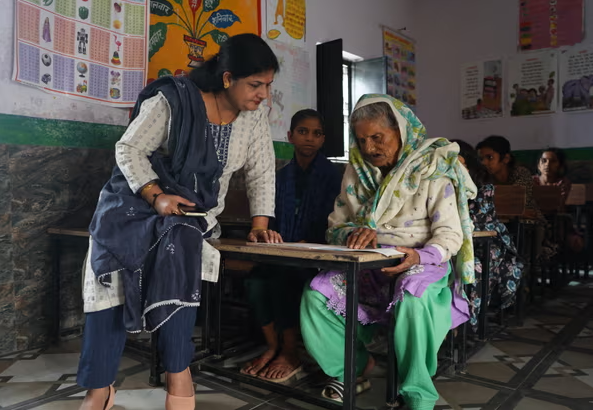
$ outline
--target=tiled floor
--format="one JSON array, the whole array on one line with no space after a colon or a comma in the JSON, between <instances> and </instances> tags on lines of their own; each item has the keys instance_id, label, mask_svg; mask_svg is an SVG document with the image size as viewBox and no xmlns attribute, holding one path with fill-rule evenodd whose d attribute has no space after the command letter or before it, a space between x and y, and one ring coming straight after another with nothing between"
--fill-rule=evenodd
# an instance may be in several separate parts
<instances>
[{"instance_id":1,"label":"tiled floor","mask_svg":"<svg viewBox=\"0 0 593 410\"><path fill-rule=\"evenodd\" d=\"M438 377L435 382L441 398L434 409L441 410L512 410L578 410L593 409L593 286L590 282L569 287L558 297L534 308L522 328L509 327L500 332L469 360L466 371L451 377ZM85 392L74 384L80 341L75 340L54 348L24 352L0 358L0 409L77 410ZM194 379L197 384L196 399L198 409L217 410L319 409L266 391L200 372ZM125 355L122 361L117 381L116 410L159 410L164 408L165 391L148 386L148 365ZM370 378L374 388L360 397L359 408L380 409L384 403L385 380L379 367Z\"/></svg>"}]
</instances>

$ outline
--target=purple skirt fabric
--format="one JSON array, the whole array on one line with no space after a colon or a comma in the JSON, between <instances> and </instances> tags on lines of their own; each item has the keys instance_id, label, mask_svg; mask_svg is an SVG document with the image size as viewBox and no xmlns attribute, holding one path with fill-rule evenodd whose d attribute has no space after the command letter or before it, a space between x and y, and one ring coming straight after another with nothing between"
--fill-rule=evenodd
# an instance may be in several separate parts
<instances>
[{"instance_id":1,"label":"purple skirt fabric","mask_svg":"<svg viewBox=\"0 0 593 410\"><path fill-rule=\"evenodd\" d=\"M365 270L360 272L358 276L358 290L359 294L358 321L364 325L377 323L387 324L391 315L390 313L395 303L401 302L405 297L422 297L428 286L440 280L450 272L450 266L448 262L440 264L440 253L433 247L428 247L417 250L421 257L421 264L412 266L409 270L399 275L396 282L395 292L393 298L389 298L389 284L392 279L380 271ZM346 306L346 280L344 272L336 271L325 271L318 274L311 282L311 288L321 293L328 299L327 307L338 315L345 316ZM451 310L452 318L452 329L470 319L468 303L461 293L456 290L459 286L451 280L451 290L453 294Z\"/></svg>"}]
</instances>

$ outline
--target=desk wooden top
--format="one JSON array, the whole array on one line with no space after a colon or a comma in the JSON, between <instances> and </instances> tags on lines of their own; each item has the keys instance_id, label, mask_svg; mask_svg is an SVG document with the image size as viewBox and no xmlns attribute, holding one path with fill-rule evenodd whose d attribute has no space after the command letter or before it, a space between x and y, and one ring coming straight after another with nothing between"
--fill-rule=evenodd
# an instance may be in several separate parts
<instances>
[{"instance_id":1,"label":"desk wooden top","mask_svg":"<svg viewBox=\"0 0 593 410\"><path fill-rule=\"evenodd\" d=\"M396 259L400 257L386 257L381 254L370 252L339 252L322 250L306 249L302 249L287 247L283 247L282 245L266 246L249 243L243 240L229 239L221 239L209 241L215 248L222 252L229 252L247 254L273 256L288 258L293 258L328 261L335 262L357 262L361 263L381 261L389 259Z\"/></svg>"},{"instance_id":2,"label":"desk wooden top","mask_svg":"<svg viewBox=\"0 0 593 410\"><path fill-rule=\"evenodd\" d=\"M389 258L377 253L369 252L337 252L320 250L298 249L279 246L265 246L249 243L243 240L229 239L217 239L209 242L221 252L231 252L249 254L256 254L318 260L331 261L339 261L350 262L354 261L362 263L384 260ZM80 237L90 237L88 229L78 228L49 228L47 232L54 235L58 235ZM498 234L494 231L473 232L473 238L495 237Z\"/></svg>"},{"instance_id":3,"label":"desk wooden top","mask_svg":"<svg viewBox=\"0 0 593 410\"><path fill-rule=\"evenodd\" d=\"M67 236L86 237L90 237L90 234L87 228L60 228L56 227L54 228L50 228L46 231L50 234Z\"/></svg>"},{"instance_id":4,"label":"desk wooden top","mask_svg":"<svg viewBox=\"0 0 593 410\"><path fill-rule=\"evenodd\" d=\"M495 237L497 236L497 232L495 231L475 231L472 236L475 238L482 238L491 237Z\"/></svg>"}]
</instances>

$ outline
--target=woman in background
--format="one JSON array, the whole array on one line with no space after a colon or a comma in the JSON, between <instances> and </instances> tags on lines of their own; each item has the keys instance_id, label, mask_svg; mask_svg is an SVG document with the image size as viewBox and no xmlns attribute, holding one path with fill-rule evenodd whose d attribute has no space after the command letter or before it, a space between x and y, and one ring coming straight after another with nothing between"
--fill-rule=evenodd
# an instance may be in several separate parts
<instances>
[{"instance_id":1,"label":"woman in background","mask_svg":"<svg viewBox=\"0 0 593 410\"><path fill-rule=\"evenodd\" d=\"M566 176L567 170L566 157L564 152L558 148L549 148L542 151L538 159L537 166L537 174L533 176L533 184L539 186L560 186L563 203L565 203L572 186L571 182Z\"/></svg>"},{"instance_id":2,"label":"woman in background","mask_svg":"<svg viewBox=\"0 0 593 410\"><path fill-rule=\"evenodd\" d=\"M537 174L533 176L533 184L537 186L556 186L560 188L563 206L565 204L572 187L572 183L567 176L567 166L565 152L558 148L549 148L542 151L538 159L537 166ZM583 249L584 243L583 237L579 234L572 218L568 214L566 218L560 219L565 223L560 223L556 224L557 230L555 234L559 242L565 242L572 252L579 252Z\"/></svg>"},{"instance_id":3,"label":"woman in background","mask_svg":"<svg viewBox=\"0 0 593 410\"><path fill-rule=\"evenodd\" d=\"M490 279L489 288L490 292L486 299L484 295L477 296L476 287L474 285L470 296L472 311L471 324L475 329L477 325L477 316L481 307L486 308L492 306L503 309L513 305L522 274L523 263L518 260L517 250L505 225L498 220L494 204L495 187L492 183L492 179L487 170L480 162L474 149L468 143L458 140L452 140L460 146L459 159L465 166L478 189L477 197L469 202L469 209L475 231L494 231L498 234L493 240L490 248L491 254L489 278ZM485 257L481 248L476 250L476 271L481 279L482 263ZM486 302L483 307L481 305L482 300Z\"/></svg>"}]
</instances>

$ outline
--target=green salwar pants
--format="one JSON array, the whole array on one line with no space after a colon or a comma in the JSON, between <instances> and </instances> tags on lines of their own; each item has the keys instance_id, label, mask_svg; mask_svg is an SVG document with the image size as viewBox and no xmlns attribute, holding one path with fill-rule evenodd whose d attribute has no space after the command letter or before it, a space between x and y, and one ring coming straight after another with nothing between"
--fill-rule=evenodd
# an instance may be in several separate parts
<instances>
[{"instance_id":1,"label":"green salwar pants","mask_svg":"<svg viewBox=\"0 0 593 410\"><path fill-rule=\"evenodd\" d=\"M451 312L452 294L448 285L449 273L440 280L428 286L422 297L418 298L406 292L403 300L397 303L394 310L395 330L395 349L398 365L398 375L400 387L400 393L411 410L432 410L439 396L431 378L437 371L437 353L452 325ZM301 329L306 348L326 374L343 382L344 378L345 332L345 319L327 308L327 297L307 286L303 294L301 306ZM365 347L371 340L378 325L359 325L357 332L357 375L361 375L368 362L369 354Z\"/></svg>"}]
</instances>

